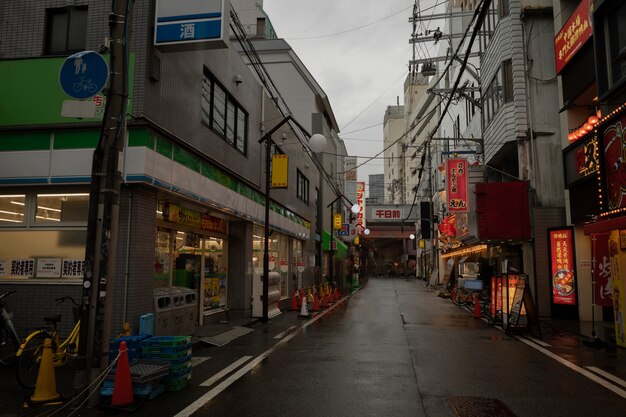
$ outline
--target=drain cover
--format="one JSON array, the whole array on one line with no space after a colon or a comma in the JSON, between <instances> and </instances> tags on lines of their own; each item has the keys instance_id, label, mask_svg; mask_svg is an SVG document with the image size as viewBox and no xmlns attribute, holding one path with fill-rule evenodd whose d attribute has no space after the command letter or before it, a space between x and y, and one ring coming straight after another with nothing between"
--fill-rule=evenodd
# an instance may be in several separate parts
<instances>
[{"instance_id":1,"label":"drain cover","mask_svg":"<svg viewBox=\"0 0 626 417\"><path fill-rule=\"evenodd\" d=\"M488 398L474 397L449 397L448 400L457 417L516 417L516 415L503 403L500 400Z\"/></svg>"}]
</instances>

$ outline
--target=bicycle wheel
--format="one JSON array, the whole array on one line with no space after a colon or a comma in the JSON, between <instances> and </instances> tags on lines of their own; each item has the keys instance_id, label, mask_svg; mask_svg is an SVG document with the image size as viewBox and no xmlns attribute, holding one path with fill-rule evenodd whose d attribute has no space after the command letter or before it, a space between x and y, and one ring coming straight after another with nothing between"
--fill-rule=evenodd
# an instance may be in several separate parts
<instances>
[{"instance_id":1,"label":"bicycle wheel","mask_svg":"<svg viewBox=\"0 0 626 417\"><path fill-rule=\"evenodd\" d=\"M16 357L15 355L20 345L20 342L11 331L4 326L0 327L0 363L8 366L12 366L15 363Z\"/></svg>"},{"instance_id":2,"label":"bicycle wheel","mask_svg":"<svg viewBox=\"0 0 626 417\"><path fill-rule=\"evenodd\" d=\"M38 333L26 342L19 357L17 359L16 373L17 379L21 386L28 389L34 388L37 380L40 362L45 340L50 338L52 341L52 348L54 352L56 350L56 346L53 335L47 332L43 331Z\"/></svg>"}]
</instances>

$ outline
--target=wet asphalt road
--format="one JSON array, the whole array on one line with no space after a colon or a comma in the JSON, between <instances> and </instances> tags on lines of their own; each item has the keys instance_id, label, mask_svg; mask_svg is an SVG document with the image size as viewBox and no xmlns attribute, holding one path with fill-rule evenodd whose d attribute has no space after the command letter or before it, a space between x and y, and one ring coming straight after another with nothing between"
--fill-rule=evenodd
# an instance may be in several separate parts
<instances>
[{"instance_id":1,"label":"wet asphalt road","mask_svg":"<svg viewBox=\"0 0 626 417\"><path fill-rule=\"evenodd\" d=\"M134 414L140 416L294 416L370 416L487 417L626 416L626 388L602 378L600 384L585 374L585 366L592 364L618 371L623 367L623 352L611 355L582 348L566 347L566 357L581 367L560 363L549 355L551 351L559 353L559 346L542 348L535 344L510 337L429 290L420 282L388 279L370 279L368 285L334 308L313 319L298 319L294 312L286 312L266 325L256 324L253 332L239 338L222 347L195 343L193 352L195 363L191 385L180 392L168 392L150 401ZM75 410L74 415L96 415L101 412L90 410ZM55 415L69 415L65 411Z\"/></svg>"}]
</instances>

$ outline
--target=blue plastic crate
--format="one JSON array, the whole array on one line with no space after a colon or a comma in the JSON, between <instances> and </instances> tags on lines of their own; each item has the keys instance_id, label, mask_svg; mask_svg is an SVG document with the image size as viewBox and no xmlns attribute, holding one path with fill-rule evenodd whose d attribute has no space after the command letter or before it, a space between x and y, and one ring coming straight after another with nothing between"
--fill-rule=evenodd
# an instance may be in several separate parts
<instances>
[{"instance_id":1,"label":"blue plastic crate","mask_svg":"<svg viewBox=\"0 0 626 417\"><path fill-rule=\"evenodd\" d=\"M155 317L153 313L149 313L140 316L140 320L139 335L145 335L151 337L154 335Z\"/></svg>"},{"instance_id":2,"label":"blue plastic crate","mask_svg":"<svg viewBox=\"0 0 626 417\"><path fill-rule=\"evenodd\" d=\"M116 338L110 341L109 345L109 349L112 350L118 351L120 345L122 341L126 342L126 345L129 350L132 349L138 350L141 349L142 342L151 336L145 335L135 335L133 336L124 336Z\"/></svg>"},{"instance_id":3,"label":"blue plastic crate","mask_svg":"<svg viewBox=\"0 0 626 417\"><path fill-rule=\"evenodd\" d=\"M142 347L158 347L162 350L166 352L172 352L176 349L179 349L191 345L191 336L157 336L144 340L140 343Z\"/></svg>"}]
</instances>

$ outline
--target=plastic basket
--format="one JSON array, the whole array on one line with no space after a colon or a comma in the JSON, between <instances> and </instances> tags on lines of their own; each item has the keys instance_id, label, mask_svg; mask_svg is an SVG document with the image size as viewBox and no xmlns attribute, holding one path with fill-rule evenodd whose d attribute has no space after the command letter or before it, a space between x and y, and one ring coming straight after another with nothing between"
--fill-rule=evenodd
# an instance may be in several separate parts
<instances>
[{"instance_id":1,"label":"plastic basket","mask_svg":"<svg viewBox=\"0 0 626 417\"><path fill-rule=\"evenodd\" d=\"M130 364L130 369L131 379L133 383L144 383L158 379L166 376L169 374L170 364L166 362L146 359L140 359ZM109 379L113 379L115 375L115 369L106 377Z\"/></svg>"},{"instance_id":2,"label":"plastic basket","mask_svg":"<svg viewBox=\"0 0 626 417\"><path fill-rule=\"evenodd\" d=\"M142 353L141 356L145 358L155 359L169 362L170 363L179 363L183 361L187 358L191 356L192 350L190 348L171 353L162 352L157 349L142 349Z\"/></svg>"},{"instance_id":3,"label":"plastic basket","mask_svg":"<svg viewBox=\"0 0 626 417\"><path fill-rule=\"evenodd\" d=\"M171 368L170 369L169 373L166 379L176 379L184 376L191 372L192 366L191 367L191 362L188 362L181 364Z\"/></svg>"},{"instance_id":4,"label":"plastic basket","mask_svg":"<svg viewBox=\"0 0 626 417\"><path fill-rule=\"evenodd\" d=\"M188 373L178 378L174 379L167 379L163 380L164 385L166 391L177 391L187 386L191 378L191 370Z\"/></svg>"},{"instance_id":5,"label":"plastic basket","mask_svg":"<svg viewBox=\"0 0 626 417\"><path fill-rule=\"evenodd\" d=\"M112 350L118 351L120 345L122 341L126 342L127 349L133 349L138 350L142 347L142 342L151 336L145 335L136 335L134 336L124 336L116 338L110 341L109 345L109 349Z\"/></svg>"},{"instance_id":6,"label":"plastic basket","mask_svg":"<svg viewBox=\"0 0 626 417\"><path fill-rule=\"evenodd\" d=\"M179 352L188 350L192 347L191 336L157 336L144 340L141 344L142 352L151 353L163 353L168 354L179 353Z\"/></svg>"}]
</instances>

